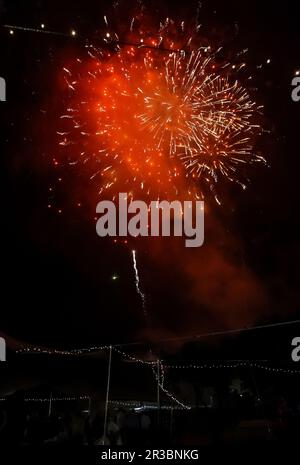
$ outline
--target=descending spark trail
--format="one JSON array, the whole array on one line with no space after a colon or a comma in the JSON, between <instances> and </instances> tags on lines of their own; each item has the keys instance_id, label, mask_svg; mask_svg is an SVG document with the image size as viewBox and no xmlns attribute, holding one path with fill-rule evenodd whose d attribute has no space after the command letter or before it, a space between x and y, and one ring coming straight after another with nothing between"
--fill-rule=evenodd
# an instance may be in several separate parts
<instances>
[{"instance_id":1,"label":"descending spark trail","mask_svg":"<svg viewBox=\"0 0 300 465\"><path fill-rule=\"evenodd\" d=\"M134 250L132 250L133 265L135 274L135 282L136 290L142 301L142 305L143 311L145 318L148 318L148 314L146 310L146 297L144 293L142 291L140 287L140 282L138 270L137 266L136 255L136 251Z\"/></svg>"}]
</instances>

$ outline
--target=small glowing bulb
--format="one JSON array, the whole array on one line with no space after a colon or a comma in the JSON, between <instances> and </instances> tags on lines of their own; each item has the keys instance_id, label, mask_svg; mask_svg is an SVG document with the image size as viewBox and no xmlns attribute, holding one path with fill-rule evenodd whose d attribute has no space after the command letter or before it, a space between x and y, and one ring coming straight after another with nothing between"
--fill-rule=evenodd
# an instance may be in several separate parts
<instances>
[{"instance_id":1,"label":"small glowing bulb","mask_svg":"<svg viewBox=\"0 0 300 465\"><path fill-rule=\"evenodd\" d=\"M43 29L45 28L45 24L42 23L41 26L42 30Z\"/></svg>"},{"instance_id":2,"label":"small glowing bulb","mask_svg":"<svg viewBox=\"0 0 300 465\"><path fill-rule=\"evenodd\" d=\"M295 73L296 76L299 76L300 74L300 70L297 70Z\"/></svg>"},{"instance_id":3,"label":"small glowing bulb","mask_svg":"<svg viewBox=\"0 0 300 465\"><path fill-rule=\"evenodd\" d=\"M236 65L232 65L232 69L235 69L236 67Z\"/></svg>"},{"instance_id":4,"label":"small glowing bulb","mask_svg":"<svg viewBox=\"0 0 300 465\"><path fill-rule=\"evenodd\" d=\"M113 275L112 278L113 282L114 281L118 279L118 276L117 275Z\"/></svg>"},{"instance_id":5,"label":"small glowing bulb","mask_svg":"<svg viewBox=\"0 0 300 465\"><path fill-rule=\"evenodd\" d=\"M73 29L71 32L72 37L73 36L77 36L75 35L77 34L75 30Z\"/></svg>"},{"instance_id":6,"label":"small glowing bulb","mask_svg":"<svg viewBox=\"0 0 300 465\"><path fill-rule=\"evenodd\" d=\"M12 29L9 31L10 35L13 35L14 33L14 31Z\"/></svg>"},{"instance_id":7,"label":"small glowing bulb","mask_svg":"<svg viewBox=\"0 0 300 465\"><path fill-rule=\"evenodd\" d=\"M106 37L109 38L110 38L110 33L106 33Z\"/></svg>"},{"instance_id":8,"label":"small glowing bulb","mask_svg":"<svg viewBox=\"0 0 300 465\"><path fill-rule=\"evenodd\" d=\"M268 59L267 62L267 64L270 64L271 60L272 59Z\"/></svg>"}]
</instances>

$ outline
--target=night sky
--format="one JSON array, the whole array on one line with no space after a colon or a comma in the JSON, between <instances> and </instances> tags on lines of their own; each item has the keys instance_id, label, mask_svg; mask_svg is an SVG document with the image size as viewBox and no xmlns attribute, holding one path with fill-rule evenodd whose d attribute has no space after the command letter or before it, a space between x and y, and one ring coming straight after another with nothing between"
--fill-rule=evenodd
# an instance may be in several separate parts
<instances>
[{"instance_id":1,"label":"night sky","mask_svg":"<svg viewBox=\"0 0 300 465\"><path fill-rule=\"evenodd\" d=\"M258 101L264 105L264 125L267 129L260 142L260 147L270 167L258 166L250 171L251 182L246 192L235 186L221 185L223 202L221 207L208 198L205 245L199 250L185 249L180 241L172 239L133 241L129 244L117 244L97 237L93 218L96 202L87 202L88 180L73 170L58 172L63 179L62 186L56 188L53 209L48 209L49 189L58 175L51 162L58 150L56 140L57 122L63 106L59 80L61 68L75 56L83 56L85 38L96 41L103 25L103 15L111 10L111 1L1 1L0 5L1 24L37 27L44 22L49 30L69 33L72 28L79 32L77 38L18 31L12 37L7 28L0 27L1 52L0 75L7 81L7 102L0 104L1 127L2 249L1 332L21 341L42 346L71 348L91 345L114 344L138 341L155 344L161 349L176 351L182 349L182 342L157 342L166 339L221 330L296 319L299 311L299 147L300 104L291 100L291 81L300 65L300 43L299 12L295 10L297 2L245 1L204 1L199 17L208 36L220 33L225 47L232 49L249 47L247 60L253 68L263 64L254 74ZM146 8L158 17L193 18L197 10L197 1L145 1ZM131 248L136 248L141 285L146 295L150 321L146 324L135 287ZM128 13L113 19L123 27L131 18ZM126 10L120 1L120 12ZM259 348L265 346L261 337Z\"/></svg>"}]
</instances>

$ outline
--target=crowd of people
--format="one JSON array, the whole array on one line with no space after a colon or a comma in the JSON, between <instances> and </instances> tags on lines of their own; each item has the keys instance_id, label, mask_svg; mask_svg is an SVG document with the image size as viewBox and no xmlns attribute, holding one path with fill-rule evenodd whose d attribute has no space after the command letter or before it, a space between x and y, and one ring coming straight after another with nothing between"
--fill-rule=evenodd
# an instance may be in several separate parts
<instances>
[{"instance_id":1,"label":"crowd of people","mask_svg":"<svg viewBox=\"0 0 300 465\"><path fill-rule=\"evenodd\" d=\"M8 405L0 407L0 443L14 443L23 445L72 444L85 445L133 445L137 444L146 445L151 443L152 437L155 433L150 415L145 412L137 412L133 410L126 411L122 409L111 410L108 415L104 434L104 416L103 412L90 413L76 408L66 413L54 413L50 415L46 410L36 408L27 413L19 404L19 408L8 403Z\"/></svg>"},{"instance_id":2,"label":"crowd of people","mask_svg":"<svg viewBox=\"0 0 300 465\"><path fill-rule=\"evenodd\" d=\"M173 444L201 443L209 444L243 440L254 436L260 440L273 440L296 437L300 434L300 402L287 400L283 395L269 396L263 400L248 393L242 395L232 391L225 396L222 403L194 408L189 411L183 410L147 410L143 408L110 408L105 422L104 404L96 405L86 411L77 403L56 405L51 412L46 403L26 403L23 396L10 396L0 403L0 444L36 445L69 444L75 445L150 446L159 442Z\"/></svg>"}]
</instances>

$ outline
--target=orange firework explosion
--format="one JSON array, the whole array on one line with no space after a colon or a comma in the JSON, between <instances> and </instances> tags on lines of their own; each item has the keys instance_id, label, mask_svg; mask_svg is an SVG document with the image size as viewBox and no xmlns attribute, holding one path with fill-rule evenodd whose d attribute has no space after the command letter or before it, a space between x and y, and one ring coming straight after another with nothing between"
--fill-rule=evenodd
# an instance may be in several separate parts
<instances>
[{"instance_id":1,"label":"orange firework explosion","mask_svg":"<svg viewBox=\"0 0 300 465\"><path fill-rule=\"evenodd\" d=\"M181 44L176 44L168 37L170 21L168 19L156 35L143 38L130 36L126 43L120 41L118 35L106 34L106 48L87 47L89 58L84 62L78 59L72 70L64 68L65 78L70 94L67 112L60 117L66 121L66 126L59 133L62 137L60 144L78 152L78 146L80 155L70 161L71 164L88 163L92 169L90 178L99 184L99 194L110 190L112 198L117 192L125 191L132 195L150 195L155 198L180 196L202 198L204 185L213 186L221 177L244 185L239 178L239 165L264 160L253 152L253 144L261 129L256 122L259 108L239 82L231 78L228 69L232 67L228 63L216 64L215 57L218 50L213 54L210 47L200 47L190 50L191 38L187 41L189 50L184 50Z\"/></svg>"}]
</instances>

